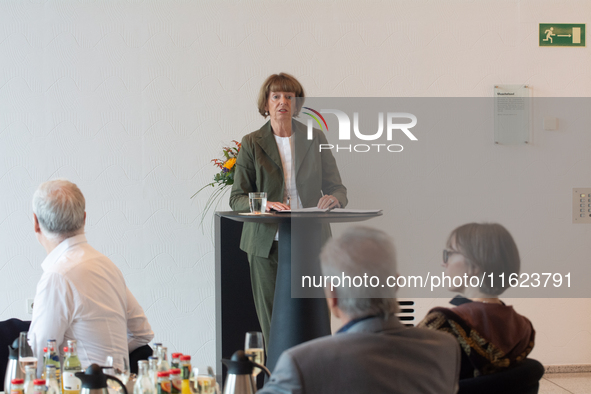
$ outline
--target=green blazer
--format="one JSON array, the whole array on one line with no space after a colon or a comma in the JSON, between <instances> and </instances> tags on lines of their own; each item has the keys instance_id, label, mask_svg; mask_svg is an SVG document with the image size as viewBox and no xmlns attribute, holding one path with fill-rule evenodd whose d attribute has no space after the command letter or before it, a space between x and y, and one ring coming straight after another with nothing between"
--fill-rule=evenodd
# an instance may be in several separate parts
<instances>
[{"instance_id":1,"label":"green blazer","mask_svg":"<svg viewBox=\"0 0 591 394\"><path fill-rule=\"evenodd\" d=\"M232 191L230 197L230 207L236 211L246 211L250 210L248 192L267 192L267 200L283 202L284 186L284 178L281 160L270 122L269 121L258 130L247 135L242 140L242 145L237 160ZM332 195L337 198L341 206L345 207L347 203L346 189L343 185L335 160L330 150L319 151L319 144L327 144L326 136L315 128L312 141L307 139L307 126L292 119L292 132L294 136L294 157L297 190L304 207L315 207L323 193ZM262 257L268 257L278 226L274 224L254 223L244 223L240 245L241 249L248 253ZM324 233L323 238L330 236L330 230L327 225Z\"/></svg>"}]
</instances>

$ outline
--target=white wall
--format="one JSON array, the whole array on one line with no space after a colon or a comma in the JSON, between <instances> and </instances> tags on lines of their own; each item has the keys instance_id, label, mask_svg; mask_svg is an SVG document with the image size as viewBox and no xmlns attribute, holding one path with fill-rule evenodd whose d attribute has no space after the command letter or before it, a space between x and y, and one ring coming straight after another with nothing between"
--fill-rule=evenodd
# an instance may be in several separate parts
<instances>
[{"instance_id":1,"label":"white wall","mask_svg":"<svg viewBox=\"0 0 591 394\"><path fill-rule=\"evenodd\" d=\"M78 184L87 198L88 215L87 234L92 245L107 255L121 268L131 289L146 311L158 338L172 349L192 354L197 365L214 364L214 336L213 245L207 228L204 235L198 223L207 196L188 200L216 172L208 160L218 157L220 147L259 127L264 122L254 107L260 83L271 73L287 71L299 78L310 96L389 96L490 97L494 83L526 83L534 87L534 95L560 97L588 96L591 91L590 53L588 48L538 48L537 23L544 22L584 23L591 10L589 1L357 1L207 1L191 2L156 0L139 2L105 1L12 1L0 3L0 240L0 319L25 318L25 298L33 297L44 253L33 235L30 199L39 182L63 176ZM591 302L587 300L512 300L519 311L531 318L539 335L533 355L546 364L591 364L591 336L586 328L591 322ZM420 306L426 311L430 300Z\"/></svg>"}]
</instances>

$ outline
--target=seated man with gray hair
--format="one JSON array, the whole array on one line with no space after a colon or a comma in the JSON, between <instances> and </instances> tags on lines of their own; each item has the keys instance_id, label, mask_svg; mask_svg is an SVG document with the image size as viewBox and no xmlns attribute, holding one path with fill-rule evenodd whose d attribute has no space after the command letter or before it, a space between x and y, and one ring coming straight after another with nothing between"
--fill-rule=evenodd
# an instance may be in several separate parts
<instances>
[{"instance_id":1,"label":"seated man with gray hair","mask_svg":"<svg viewBox=\"0 0 591 394\"><path fill-rule=\"evenodd\" d=\"M460 361L459 346L451 335L419 328L408 328L402 325L395 315L397 308L394 288L385 287L369 288L346 286L332 289L328 286L325 291L329 308L343 325L335 335L316 339L289 349L281 355L269 381L260 393L405 393L427 393L440 394L457 392ZM365 227L354 227L347 230L339 237L326 242L320 257L323 274L333 276L377 276L383 284L388 277L397 275L394 247L389 237L382 231Z\"/></svg>"},{"instance_id":2,"label":"seated man with gray hair","mask_svg":"<svg viewBox=\"0 0 591 394\"><path fill-rule=\"evenodd\" d=\"M122 368L123 359L128 359L130 352L150 342L154 335L142 308L127 287L122 273L111 260L91 247L87 242L84 231L86 217L84 196L76 185L66 180L52 180L40 185L33 197L34 229L38 239L48 254L42 264L43 273L37 287L34 303L32 321L29 332L29 341L38 360L39 372L43 367L43 349L49 339L55 339L60 350L67 345L67 340L76 340L78 356L84 369L92 363L103 365L108 355L113 357L115 367Z\"/></svg>"}]
</instances>

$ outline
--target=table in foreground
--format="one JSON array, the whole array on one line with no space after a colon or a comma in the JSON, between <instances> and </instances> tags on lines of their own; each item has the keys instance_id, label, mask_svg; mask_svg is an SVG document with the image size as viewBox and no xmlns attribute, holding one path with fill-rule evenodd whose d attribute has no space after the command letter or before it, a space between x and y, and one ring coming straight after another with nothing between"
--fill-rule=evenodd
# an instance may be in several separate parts
<instances>
[{"instance_id":1,"label":"table in foreground","mask_svg":"<svg viewBox=\"0 0 591 394\"><path fill-rule=\"evenodd\" d=\"M222 377L220 359L231 355L233 351L243 348L245 332L260 327L252 321L256 319L246 253L235 250L239 245L241 226L234 222L258 222L279 224L279 258L270 339L267 349L267 366L272 372L279 357L283 351L306 341L330 334L330 318L326 303L321 289L317 289L317 298L292 298L291 286L292 264L296 270L304 261L319 272L319 255L321 247L321 224L364 221L381 215L381 213L338 213L332 212L310 213L289 213L255 216L249 216L231 212L216 212L216 340L217 375Z\"/></svg>"}]
</instances>

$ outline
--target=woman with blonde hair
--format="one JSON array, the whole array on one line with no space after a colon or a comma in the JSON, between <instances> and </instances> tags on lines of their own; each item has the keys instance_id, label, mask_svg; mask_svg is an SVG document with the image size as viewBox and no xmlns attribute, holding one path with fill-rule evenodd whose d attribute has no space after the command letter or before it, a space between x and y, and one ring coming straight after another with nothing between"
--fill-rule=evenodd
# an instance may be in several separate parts
<instances>
[{"instance_id":1,"label":"woman with blonde hair","mask_svg":"<svg viewBox=\"0 0 591 394\"><path fill-rule=\"evenodd\" d=\"M343 184L334 158L330 150L318 150L319 145L328 143L322 131L313 128L312 140L307 137L307 126L294 120L301 110L305 96L303 87L293 76L283 73L270 75L261 87L258 99L258 113L271 119L259 129L245 136L242 140L241 150L237 160L233 186L230 198L230 206L237 211L249 211L249 192L267 192L267 210L283 210L310 207L327 208L344 207L347 203L347 192ZM273 223L244 223L240 246L248 255L255 306L264 337L268 344L273 304L278 258L278 226ZM322 232L323 242L331 235L327 225Z\"/></svg>"}]
</instances>

